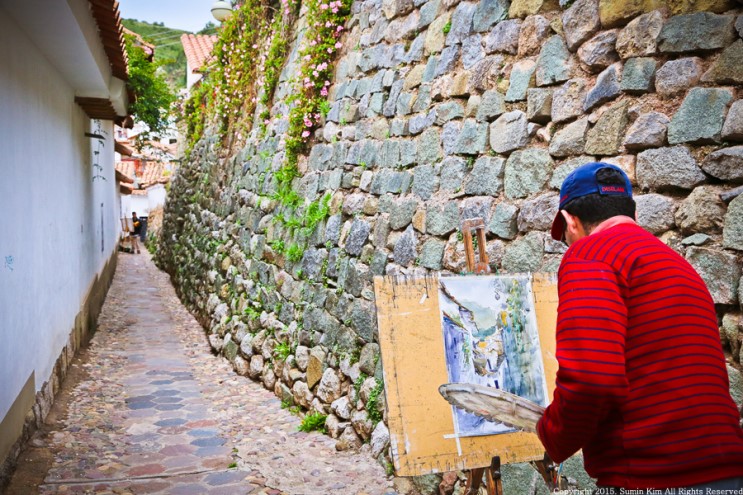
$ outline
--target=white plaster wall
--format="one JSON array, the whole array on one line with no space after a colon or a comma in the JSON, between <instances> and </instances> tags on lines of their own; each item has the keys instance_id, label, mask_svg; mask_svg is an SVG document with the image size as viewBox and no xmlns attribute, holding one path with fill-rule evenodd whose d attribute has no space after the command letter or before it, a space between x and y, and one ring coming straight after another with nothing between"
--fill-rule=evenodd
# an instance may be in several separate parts
<instances>
[{"instance_id":1,"label":"white plaster wall","mask_svg":"<svg viewBox=\"0 0 743 495\"><path fill-rule=\"evenodd\" d=\"M81 304L91 284L113 253L119 229L114 168L113 123L101 122L107 139L98 156L92 155L98 141L85 137L84 133L91 130L91 122L74 100L75 89L0 8L0 174L0 385L0 422L33 371L37 391L49 377L55 362L68 339ZM93 169L94 160L104 168L100 172Z\"/></svg>"},{"instance_id":2,"label":"white plaster wall","mask_svg":"<svg viewBox=\"0 0 743 495\"><path fill-rule=\"evenodd\" d=\"M187 85L186 87L189 94L192 87L199 81L200 81L203 76L201 73L194 73L191 65L187 63L187 68L186 72L187 78Z\"/></svg>"},{"instance_id":3,"label":"white plaster wall","mask_svg":"<svg viewBox=\"0 0 743 495\"><path fill-rule=\"evenodd\" d=\"M147 189L148 206L148 210L152 210L160 206L164 206L166 200L167 192L163 184L157 184L152 186Z\"/></svg>"}]
</instances>

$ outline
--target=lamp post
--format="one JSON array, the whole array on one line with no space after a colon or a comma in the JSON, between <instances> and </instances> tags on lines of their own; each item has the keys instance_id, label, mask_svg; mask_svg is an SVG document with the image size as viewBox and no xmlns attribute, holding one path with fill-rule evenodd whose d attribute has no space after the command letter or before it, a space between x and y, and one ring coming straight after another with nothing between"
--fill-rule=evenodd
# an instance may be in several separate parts
<instances>
[{"instance_id":1,"label":"lamp post","mask_svg":"<svg viewBox=\"0 0 743 495\"><path fill-rule=\"evenodd\" d=\"M229 18L232 13L232 8L230 2L223 0L216 0L212 6L211 11L214 18L219 21L222 22Z\"/></svg>"}]
</instances>

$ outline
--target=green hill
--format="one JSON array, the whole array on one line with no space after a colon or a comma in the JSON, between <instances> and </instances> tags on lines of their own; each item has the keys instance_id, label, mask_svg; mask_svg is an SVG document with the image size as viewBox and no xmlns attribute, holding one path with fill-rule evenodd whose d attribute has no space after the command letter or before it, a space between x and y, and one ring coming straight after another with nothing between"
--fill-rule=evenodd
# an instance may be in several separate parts
<instances>
[{"instance_id":1,"label":"green hill","mask_svg":"<svg viewBox=\"0 0 743 495\"><path fill-rule=\"evenodd\" d=\"M128 29L140 35L148 42L155 46L155 61L160 62L166 80L174 91L185 88L186 82L186 59L183 47L180 42L181 35L189 31L168 28L161 23L150 23L133 19L122 19L122 24ZM210 22L198 34L214 34L215 26Z\"/></svg>"}]
</instances>

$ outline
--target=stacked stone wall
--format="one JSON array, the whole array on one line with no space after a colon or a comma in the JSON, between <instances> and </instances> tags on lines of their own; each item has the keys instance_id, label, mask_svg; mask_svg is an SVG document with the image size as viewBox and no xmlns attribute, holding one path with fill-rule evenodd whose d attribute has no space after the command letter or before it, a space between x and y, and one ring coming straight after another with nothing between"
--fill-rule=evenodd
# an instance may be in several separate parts
<instances>
[{"instance_id":1,"label":"stacked stone wall","mask_svg":"<svg viewBox=\"0 0 743 495\"><path fill-rule=\"evenodd\" d=\"M308 203L328 195L330 214L310 232L286 225L293 212L273 198L284 153L287 106L297 68L302 22L275 96L268 133L253 129L244 148L231 154L216 136L202 138L174 180L166 209L158 260L172 275L180 293L206 327L212 347L232 362L237 372L262 382L286 403L327 414L327 429L341 450L370 442L373 454L383 460L388 446L373 287L375 275L418 275L432 270L459 274L466 269L459 227L463 219L482 216L488 227L487 248L493 272L556 271L566 247L548 236L562 178L583 162L600 160L620 166L632 179L640 223L685 257L703 275L718 309L722 342L729 354L734 394L739 402L742 324L743 195L729 199L743 181L743 5L731 1L677 2L494 0L367 0L354 3L330 96L331 108L304 158L293 186ZM291 244L303 247L292 257L286 251Z\"/></svg>"}]
</instances>

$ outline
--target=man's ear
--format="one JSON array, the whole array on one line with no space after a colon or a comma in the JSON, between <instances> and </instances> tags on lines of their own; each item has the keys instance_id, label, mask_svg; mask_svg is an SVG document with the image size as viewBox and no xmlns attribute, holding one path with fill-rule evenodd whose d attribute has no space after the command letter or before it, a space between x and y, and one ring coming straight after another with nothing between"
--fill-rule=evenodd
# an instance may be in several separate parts
<instances>
[{"instance_id":1,"label":"man's ear","mask_svg":"<svg viewBox=\"0 0 743 495\"><path fill-rule=\"evenodd\" d=\"M564 210L560 210L565 222L565 228L566 232L570 232L574 237L583 233L583 228L582 224L580 220L577 216L572 215L568 212Z\"/></svg>"}]
</instances>

